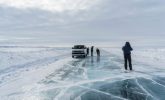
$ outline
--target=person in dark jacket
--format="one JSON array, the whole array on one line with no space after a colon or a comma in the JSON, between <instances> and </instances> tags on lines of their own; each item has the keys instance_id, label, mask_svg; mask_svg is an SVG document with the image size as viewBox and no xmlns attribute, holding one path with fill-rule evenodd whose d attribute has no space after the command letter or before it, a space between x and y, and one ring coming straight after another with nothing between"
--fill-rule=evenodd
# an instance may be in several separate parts
<instances>
[{"instance_id":1,"label":"person in dark jacket","mask_svg":"<svg viewBox=\"0 0 165 100\"><path fill-rule=\"evenodd\" d=\"M124 45L122 49L124 54L124 58L125 64L124 63L125 67L125 70L127 70L127 60L129 62L129 66L130 70L132 70L132 66L131 55L131 51L133 50L129 42L126 42L125 47Z\"/></svg>"},{"instance_id":2,"label":"person in dark jacket","mask_svg":"<svg viewBox=\"0 0 165 100\"><path fill-rule=\"evenodd\" d=\"M94 45L93 47L92 45L91 50L91 56L93 56Z\"/></svg>"},{"instance_id":3,"label":"person in dark jacket","mask_svg":"<svg viewBox=\"0 0 165 100\"><path fill-rule=\"evenodd\" d=\"M87 55L89 55L89 48L87 48Z\"/></svg>"},{"instance_id":4,"label":"person in dark jacket","mask_svg":"<svg viewBox=\"0 0 165 100\"><path fill-rule=\"evenodd\" d=\"M98 58L100 55L100 51L97 47L96 51Z\"/></svg>"}]
</instances>

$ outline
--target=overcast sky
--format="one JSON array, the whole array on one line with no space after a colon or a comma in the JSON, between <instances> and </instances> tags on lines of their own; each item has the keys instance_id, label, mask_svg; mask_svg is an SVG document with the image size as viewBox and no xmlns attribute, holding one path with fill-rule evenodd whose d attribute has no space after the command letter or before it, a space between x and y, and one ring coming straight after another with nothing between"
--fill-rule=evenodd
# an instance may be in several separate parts
<instances>
[{"instance_id":1,"label":"overcast sky","mask_svg":"<svg viewBox=\"0 0 165 100\"><path fill-rule=\"evenodd\" d=\"M68 40L72 40L79 39L82 41L89 40L101 40L99 41L106 40L115 39L119 40L123 38L131 40L133 38L137 38L143 36L157 36L164 35L165 30L164 26L165 26L165 0L0 0L0 37L21 37L28 38L32 37L37 38L41 38L46 40L53 39L60 41L60 39Z\"/></svg>"}]
</instances>

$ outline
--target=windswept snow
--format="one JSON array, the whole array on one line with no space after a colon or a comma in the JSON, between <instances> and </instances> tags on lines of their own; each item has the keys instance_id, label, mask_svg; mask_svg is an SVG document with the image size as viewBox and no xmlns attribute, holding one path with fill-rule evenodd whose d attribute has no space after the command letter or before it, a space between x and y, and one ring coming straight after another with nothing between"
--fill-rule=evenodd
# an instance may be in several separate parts
<instances>
[{"instance_id":1,"label":"windswept snow","mask_svg":"<svg viewBox=\"0 0 165 100\"><path fill-rule=\"evenodd\" d=\"M21 47L13 46L11 47L1 47L0 52L1 57L0 66L0 99L3 100L163 100L165 91L165 78L164 74L165 68L163 65L165 65L164 61L165 57L165 49L161 48L153 49L135 49L132 54L133 62L133 67L134 71L127 73L124 72L123 61L123 56L121 48L101 48L101 57L99 58L95 56L84 59L71 59L71 48L39 47Z\"/></svg>"}]
</instances>

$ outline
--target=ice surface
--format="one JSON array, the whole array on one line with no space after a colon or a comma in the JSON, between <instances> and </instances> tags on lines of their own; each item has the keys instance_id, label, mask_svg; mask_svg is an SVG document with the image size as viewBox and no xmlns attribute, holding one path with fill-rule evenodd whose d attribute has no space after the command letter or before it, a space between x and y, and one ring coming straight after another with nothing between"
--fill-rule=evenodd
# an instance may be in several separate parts
<instances>
[{"instance_id":1,"label":"ice surface","mask_svg":"<svg viewBox=\"0 0 165 100\"><path fill-rule=\"evenodd\" d=\"M71 52L70 48L41 47L16 47L18 46L6 47L5 46L0 48L0 54L1 58L0 65L0 100L164 100L165 96L165 73L164 61L165 57L165 48L135 49L132 55L133 63L133 67L134 71L131 71L127 73L124 72L123 61L123 57L122 53L121 48L101 48L101 57L99 58L95 56L84 59L71 59Z\"/></svg>"}]
</instances>

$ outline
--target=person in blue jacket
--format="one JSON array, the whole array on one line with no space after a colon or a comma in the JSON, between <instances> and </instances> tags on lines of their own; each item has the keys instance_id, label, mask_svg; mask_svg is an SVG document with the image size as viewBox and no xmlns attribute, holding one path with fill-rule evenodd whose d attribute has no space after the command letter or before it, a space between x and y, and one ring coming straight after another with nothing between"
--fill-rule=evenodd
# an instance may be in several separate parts
<instances>
[{"instance_id":1,"label":"person in blue jacket","mask_svg":"<svg viewBox=\"0 0 165 100\"><path fill-rule=\"evenodd\" d=\"M124 67L125 65L125 70L127 70L127 62L129 62L129 69L132 70L132 66L131 55L131 51L133 50L129 42L127 42L126 41L125 46L124 45L122 49L124 54L124 60L125 62Z\"/></svg>"}]
</instances>

